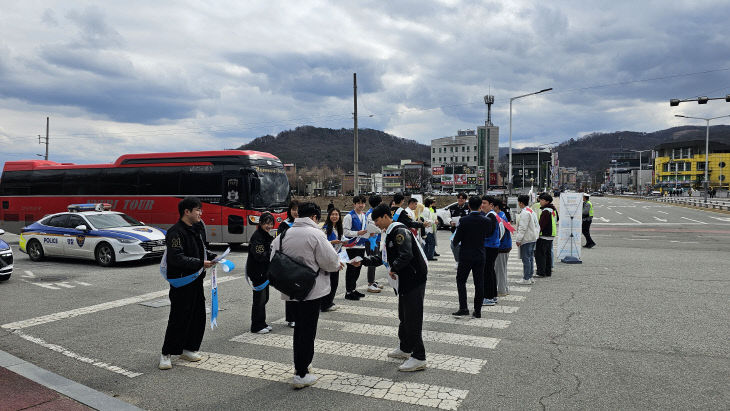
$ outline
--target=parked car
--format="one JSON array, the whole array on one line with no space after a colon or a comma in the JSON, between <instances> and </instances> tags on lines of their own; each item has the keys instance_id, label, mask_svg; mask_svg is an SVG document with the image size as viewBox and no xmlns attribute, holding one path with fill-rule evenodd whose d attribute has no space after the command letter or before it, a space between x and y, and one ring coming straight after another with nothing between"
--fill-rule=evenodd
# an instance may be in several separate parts
<instances>
[{"instance_id":1,"label":"parked car","mask_svg":"<svg viewBox=\"0 0 730 411\"><path fill-rule=\"evenodd\" d=\"M46 256L69 257L96 260L98 264L105 267L110 266L119 261L129 261L150 258L161 257L166 249L165 232L157 228L148 226L121 212L108 211L111 206L107 204L75 204L68 207L69 211L50 215L22 229L18 246L22 252L27 253L32 261L40 261Z\"/></svg>"},{"instance_id":2,"label":"parked car","mask_svg":"<svg viewBox=\"0 0 730 411\"><path fill-rule=\"evenodd\" d=\"M656 191L651 191L650 196L662 196L661 191L658 191L654 190Z\"/></svg>"},{"instance_id":3,"label":"parked car","mask_svg":"<svg viewBox=\"0 0 730 411\"><path fill-rule=\"evenodd\" d=\"M0 240L0 281L5 281L9 279L12 273L13 269L13 253L10 245L1 239ZM0 235L5 234L4 230L0 229Z\"/></svg>"},{"instance_id":4,"label":"parked car","mask_svg":"<svg viewBox=\"0 0 730 411\"><path fill-rule=\"evenodd\" d=\"M450 211L447 209L458 202L454 202L444 207L436 209L438 224L438 228L449 228L451 223L451 218Z\"/></svg>"}]
</instances>

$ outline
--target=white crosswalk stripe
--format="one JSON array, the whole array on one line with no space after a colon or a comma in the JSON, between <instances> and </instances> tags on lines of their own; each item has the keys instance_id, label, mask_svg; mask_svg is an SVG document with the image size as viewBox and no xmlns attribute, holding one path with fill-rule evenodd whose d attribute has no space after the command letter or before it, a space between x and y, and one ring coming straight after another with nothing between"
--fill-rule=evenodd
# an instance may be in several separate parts
<instances>
[{"instance_id":1,"label":"white crosswalk stripe","mask_svg":"<svg viewBox=\"0 0 730 411\"><path fill-rule=\"evenodd\" d=\"M455 290L433 289L426 289L426 295L442 296L451 297L458 297L458 292ZM518 295L507 295L509 296L499 297L499 301L510 301L519 302L524 301L525 297ZM470 287L468 284L467 288L467 292L470 293Z\"/></svg>"},{"instance_id":2,"label":"white crosswalk stripe","mask_svg":"<svg viewBox=\"0 0 730 411\"><path fill-rule=\"evenodd\" d=\"M456 287L456 283L453 278L449 279L445 278L433 277L429 277L428 283L440 287ZM530 286L514 286L510 285L509 290L516 292L530 292L531 290ZM512 278L511 283L514 283L520 279Z\"/></svg>"},{"instance_id":3,"label":"white crosswalk stripe","mask_svg":"<svg viewBox=\"0 0 730 411\"><path fill-rule=\"evenodd\" d=\"M369 295L361 300L365 302L372 301L377 302L398 304L398 297L393 294L388 293L388 295ZM504 306L496 305L494 306L485 306L481 308L483 312L508 314L517 312L520 307L512 306ZM435 307L453 309L458 309L458 302L435 300L428 299L424 301L424 307Z\"/></svg>"},{"instance_id":4,"label":"white crosswalk stripe","mask_svg":"<svg viewBox=\"0 0 730 411\"><path fill-rule=\"evenodd\" d=\"M403 363L403 360L397 360L386 356L394 348L326 340L318 338L315 342L315 352L318 353L382 361ZM428 352L427 357L428 367L456 372L472 374L478 374L482 367L486 364L486 360L450 355L436 354ZM245 333L231 339L231 341L287 349L293 349L293 336L269 333L265 334Z\"/></svg>"},{"instance_id":5,"label":"white crosswalk stripe","mask_svg":"<svg viewBox=\"0 0 730 411\"><path fill-rule=\"evenodd\" d=\"M512 321L481 318L457 319L450 315L442 314L428 313L424 312L423 317L423 321L450 324L456 324L466 326L503 329L508 327ZM370 307L342 305L338 308L337 312L347 314L362 316L374 316L386 318L398 318L398 314L397 310L391 309L382 309Z\"/></svg>"},{"instance_id":6,"label":"white crosswalk stripe","mask_svg":"<svg viewBox=\"0 0 730 411\"><path fill-rule=\"evenodd\" d=\"M375 398L448 410L456 410L468 394L467 390L458 389L428 384L394 381L390 379L317 368L313 368L312 372L320 378L311 388L328 390ZM203 359L198 362L190 362L182 360L175 360L176 365L229 374L280 382L289 382L293 374L293 368L291 364L213 353L202 353Z\"/></svg>"},{"instance_id":7,"label":"white crosswalk stripe","mask_svg":"<svg viewBox=\"0 0 730 411\"><path fill-rule=\"evenodd\" d=\"M501 339L497 338L427 330L422 330L422 337L424 341L491 349L495 349ZM350 322L320 319L318 323L319 328L341 332L392 337L397 337L398 333L398 327L376 324L369 324ZM282 319L274 322L274 324L286 324L286 320Z\"/></svg>"}]
</instances>

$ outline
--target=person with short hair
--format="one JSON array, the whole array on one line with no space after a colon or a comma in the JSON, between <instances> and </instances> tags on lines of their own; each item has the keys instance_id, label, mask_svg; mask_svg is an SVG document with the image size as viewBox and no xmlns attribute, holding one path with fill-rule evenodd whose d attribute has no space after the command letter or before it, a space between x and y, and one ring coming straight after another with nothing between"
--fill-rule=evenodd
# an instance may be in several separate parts
<instances>
[{"instance_id":1,"label":"person with short hair","mask_svg":"<svg viewBox=\"0 0 730 411\"><path fill-rule=\"evenodd\" d=\"M459 303L459 310L453 313L454 316L464 316L469 315L467 300L466 283L471 270L475 291L472 317L481 318L481 310L484 300L484 266L486 258L484 243L486 238L494 229L492 220L485 218L479 211L483 200L477 196L472 196L468 202L470 213L462 219L454 234L453 243L459 246L460 256L456 277L457 288Z\"/></svg>"},{"instance_id":2,"label":"person with short hair","mask_svg":"<svg viewBox=\"0 0 730 411\"><path fill-rule=\"evenodd\" d=\"M298 213L299 201L293 199L290 202L287 211L287 219L281 222L277 230L277 236L282 234L292 226L296 218L298 218ZM293 313L294 307L291 302L287 301L285 303L285 320L290 328L295 328L294 311Z\"/></svg>"},{"instance_id":3,"label":"person with short hair","mask_svg":"<svg viewBox=\"0 0 730 411\"><path fill-rule=\"evenodd\" d=\"M582 234L585 236L586 240L585 248L593 248L596 244L592 239L590 232L590 228L594 214L593 204L590 201L590 196L588 193L584 193L583 197L582 220Z\"/></svg>"},{"instance_id":4,"label":"person with short hair","mask_svg":"<svg viewBox=\"0 0 730 411\"><path fill-rule=\"evenodd\" d=\"M553 241L557 233L557 212L552 202L552 196L546 193L542 193L538 198L540 203L541 210L539 219L540 233L536 245L535 257L537 268L536 278L552 277L552 255Z\"/></svg>"},{"instance_id":5,"label":"person with short hair","mask_svg":"<svg viewBox=\"0 0 730 411\"><path fill-rule=\"evenodd\" d=\"M204 236L199 227L201 227L202 203L197 197L186 197L178 203L179 219L166 233L166 259L167 267L166 278L170 284L169 298L171 303L169 317L158 369L164 370L172 368L171 355L178 355L185 360L195 362L203 359L198 352L203 338L206 322L205 300L203 282L206 274L205 269L210 268L214 265L212 261L216 255L206 250Z\"/></svg>"},{"instance_id":6,"label":"person with short hair","mask_svg":"<svg viewBox=\"0 0 730 411\"><path fill-rule=\"evenodd\" d=\"M424 222L430 222L430 226L425 227L425 251L428 261L438 261L435 257L436 237L436 231L438 220L436 212L432 207L435 202L431 197L424 200L424 209L422 215Z\"/></svg>"},{"instance_id":7,"label":"person with short hair","mask_svg":"<svg viewBox=\"0 0 730 411\"><path fill-rule=\"evenodd\" d=\"M343 217L343 226L344 236L350 239L352 244L347 244L348 249L347 253L350 258L365 256L365 248L368 243L367 220L363 212L365 201L364 197L357 195L352 198L353 205L353 209ZM346 290L345 299L357 301L366 295L356 290L357 284L361 269L360 265L347 264L345 276L345 284ZM367 292L378 293L382 290L377 287L372 287L368 286Z\"/></svg>"},{"instance_id":8,"label":"person with short hair","mask_svg":"<svg viewBox=\"0 0 730 411\"><path fill-rule=\"evenodd\" d=\"M368 226L375 225L371 218L371 214L375 207L376 207L382 203L382 197L379 195L371 195L368 200L370 207L366 213L365 212ZM378 253L380 249L381 234L370 234L369 243L365 248L367 254L371 254ZM375 281L376 267L372 266L367 266L367 272L368 290L376 288L382 290L384 286Z\"/></svg>"},{"instance_id":9,"label":"person with short hair","mask_svg":"<svg viewBox=\"0 0 730 411\"><path fill-rule=\"evenodd\" d=\"M268 212L264 212L259 217L257 227L248 243L248 257L246 263L246 275L250 282L253 291L250 332L260 334L267 334L273 328L266 323L266 314L265 307L269 299L269 291L267 271L270 263L270 249L273 238L270 233L273 228L275 220L272 214Z\"/></svg>"},{"instance_id":10,"label":"person with short hair","mask_svg":"<svg viewBox=\"0 0 730 411\"><path fill-rule=\"evenodd\" d=\"M509 223L508 217L504 211L505 205L501 199L496 199L494 206L494 210L501 220L500 222L505 228L502 235L498 249L498 254L495 263L495 272L497 284L497 297L503 297L509 295L509 287L507 277L507 272L508 258L512 248L512 239L510 231L506 227Z\"/></svg>"},{"instance_id":11,"label":"person with short hair","mask_svg":"<svg viewBox=\"0 0 730 411\"><path fill-rule=\"evenodd\" d=\"M529 201L529 196L521 194L518 198L518 206L521 210L517 222L517 230L515 236L515 242L519 249L519 254L523 264L523 278L517 281L516 284L527 285L535 284L532 278L534 274L534 268L533 261L536 242L539 236L539 224L536 212L528 206Z\"/></svg>"},{"instance_id":12,"label":"person with short hair","mask_svg":"<svg viewBox=\"0 0 730 411\"><path fill-rule=\"evenodd\" d=\"M495 265L498 253L501 238L501 234L496 212L494 210L494 205L497 200L491 196L484 196L482 199L482 211L485 217L490 220L490 227L493 227L492 231L488 232L484 241L485 253L484 278L484 288L485 286L483 305L492 306L497 303L497 287Z\"/></svg>"},{"instance_id":13,"label":"person with short hair","mask_svg":"<svg viewBox=\"0 0 730 411\"><path fill-rule=\"evenodd\" d=\"M399 367L399 371L408 372L422 370L427 366L425 350L422 337L423 309L428 269L425 256L419 242L410 230L402 223L393 221L390 209L384 205L380 205L373 210L372 215L373 220L378 227L385 232L383 248L385 252L380 254L366 256L361 263L368 266L385 264L389 271L389 276L393 279L398 281L398 315L400 322L398 334L400 342L399 347L389 353L388 357L406 360Z\"/></svg>"},{"instance_id":14,"label":"person with short hair","mask_svg":"<svg viewBox=\"0 0 730 411\"><path fill-rule=\"evenodd\" d=\"M460 218L464 217L469 214L468 206L466 203L467 199L467 195L463 192L459 192L457 196L457 204L454 204L448 207L451 219L450 226L451 224L451 232L454 233L459 223ZM451 240L450 245L457 268L458 270L459 254L459 248Z\"/></svg>"},{"instance_id":15,"label":"person with short hair","mask_svg":"<svg viewBox=\"0 0 730 411\"><path fill-rule=\"evenodd\" d=\"M339 209L333 207L333 208L329 210L322 229L335 251L339 253L342 247L343 228L341 214ZM338 307L333 302L338 287L339 279L339 271L328 272L330 280L330 286L331 290L329 294L322 298L321 312L335 311Z\"/></svg>"},{"instance_id":16,"label":"person with short hair","mask_svg":"<svg viewBox=\"0 0 730 411\"><path fill-rule=\"evenodd\" d=\"M342 267L337 254L318 224L321 214L320 207L310 201L299 205L297 217L291 227L281 239L272 241L272 259L276 251L281 251L291 258L318 273L313 287L303 301L292 300L282 293L282 298L290 301L294 308L295 322L293 337L293 351L295 374L292 380L292 385L296 388L301 388L314 384L319 378L308 371L313 358L317 325L323 297L327 296L330 291L330 280L327 272L339 271Z\"/></svg>"}]
</instances>

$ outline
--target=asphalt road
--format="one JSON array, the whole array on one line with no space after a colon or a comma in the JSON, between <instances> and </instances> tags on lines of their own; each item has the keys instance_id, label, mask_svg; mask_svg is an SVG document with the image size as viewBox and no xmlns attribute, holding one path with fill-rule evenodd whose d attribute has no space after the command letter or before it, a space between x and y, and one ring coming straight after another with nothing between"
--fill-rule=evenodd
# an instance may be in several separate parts
<instances>
[{"instance_id":1,"label":"asphalt road","mask_svg":"<svg viewBox=\"0 0 730 411\"><path fill-rule=\"evenodd\" d=\"M632 199L594 198L595 212L593 235L598 247L582 251L582 265L555 264L555 275L530 287L513 286L509 295L480 321L451 319L456 307L453 260L448 256L448 231L439 232L440 262L431 265L425 311L426 349L431 368L419 373L398 373L397 362L384 359L382 353L397 346L396 301L391 289L354 303L338 297L339 311L321 314L317 337L320 342L313 363L314 373L325 376L316 386L296 391L282 381L292 375L291 330L281 323L284 305L273 291L266 310L275 330L265 337L249 334L251 290L242 277L246 250L235 249L231 257L239 269L219 276L220 312L216 330L207 329L202 347L206 360L195 364L176 362L170 372L156 369L167 319L166 285L154 263L139 263L104 269L90 262L55 259L34 264L13 245L16 256L15 272L9 281L0 284L0 348L18 357L145 409L292 409L420 409L424 406L466 409L502 408L509 409L569 408L628 409L652 408L725 409L730 402L727 385L730 374L730 356L726 347L730 328L728 319L730 215ZM509 273L516 279L522 267L513 253ZM379 267L378 278L386 273Z\"/></svg>"}]
</instances>

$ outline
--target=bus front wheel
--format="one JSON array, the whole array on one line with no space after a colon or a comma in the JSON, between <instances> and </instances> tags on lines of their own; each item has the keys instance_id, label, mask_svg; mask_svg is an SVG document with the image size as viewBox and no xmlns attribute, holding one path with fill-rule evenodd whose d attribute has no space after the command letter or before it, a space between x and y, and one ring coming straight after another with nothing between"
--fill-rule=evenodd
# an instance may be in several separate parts
<instances>
[{"instance_id":1,"label":"bus front wheel","mask_svg":"<svg viewBox=\"0 0 730 411\"><path fill-rule=\"evenodd\" d=\"M27 251L29 256L32 261L36 262L41 261L44 257L44 252L42 246L38 240L32 239L27 245Z\"/></svg>"}]
</instances>

